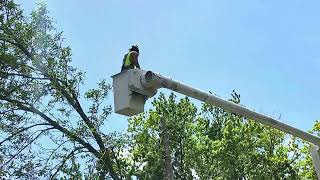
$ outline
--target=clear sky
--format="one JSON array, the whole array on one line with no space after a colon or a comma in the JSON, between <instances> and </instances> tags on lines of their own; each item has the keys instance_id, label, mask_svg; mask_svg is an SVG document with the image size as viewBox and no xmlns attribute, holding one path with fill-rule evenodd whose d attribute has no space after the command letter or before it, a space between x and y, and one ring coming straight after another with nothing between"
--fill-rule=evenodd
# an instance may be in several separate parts
<instances>
[{"instance_id":1,"label":"clear sky","mask_svg":"<svg viewBox=\"0 0 320 180\"><path fill-rule=\"evenodd\" d=\"M180 1L164 0L160 1L140 0L93 0L89 1L81 0L47 0L46 2L58 30L63 30L66 43L70 45L73 51L73 64L86 72L86 85L82 88L92 88L98 80L105 78L112 84L111 75L119 72L123 56L132 44L138 44L141 52L139 62L143 69L155 71L203 90L212 92L226 99L230 98L230 93L234 89L241 94L242 104L250 108L274 117L280 117L282 121L304 130L310 130L316 120L320 120L320 22L320 0L240 0L208 0L196 1L188 0ZM108 129L122 129L126 128L127 117L113 114L108 125ZM27 14L35 7L35 2L30 0L18 0ZM112 102L112 94L108 101Z\"/></svg>"}]
</instances>

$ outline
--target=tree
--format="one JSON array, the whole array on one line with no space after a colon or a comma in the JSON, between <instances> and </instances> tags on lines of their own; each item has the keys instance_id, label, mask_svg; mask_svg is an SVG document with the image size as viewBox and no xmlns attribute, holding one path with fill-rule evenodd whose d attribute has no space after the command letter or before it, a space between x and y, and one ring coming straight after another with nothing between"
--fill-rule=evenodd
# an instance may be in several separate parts
<instances>
[{"instance_id":1,"label":"tree","mask_svg":"<svg viewBox=\"0 0 320 180\"><path fill-rule=\"evenodd\" d=\"M175 179L193 179L197 178L204 179L299 179L297 166L295 166L300 156L299 150L295 140L285 136L282 132L265 126L210 105L204 103L200 112L197 109L186 97L176 102L174 93L167 98L162 93L158 99L154 100L153 104L155 108L147 113L130 119L128 130L132 137L133 145L130 150L133 156L136 171L135 175L142 179L162 179L165 174L164 142L161 136L161 130L160 121L163 116L166 121L170 135L172 167L174 170ZM240 97L237 93L233 92L231 102L240 103Z\"/></svg>"},{"instance_id":2,"label":"tree","mask_svg":"<svg viewBox=\"0 0 320 180\"><path fill-rule=\"evenodd\" d=\"M160 125L162 118L165 122L169 134L170 144L170 148L175 179L192 179L191 163L183 159L192 154L192 149L188 146L193 146L190 142L193 138L193 122L196 117L196 107L192 104L190 102L188 98L183 99L179 102L175 104L175 95L171 94L167 100L162 93L157 100L154 100L153 105L155 106L155 110L151 110L146 114L135 117L129 120L129 126L128 130L132 137L132 142L133 146L129 149L133 157L132 160L135 167L135 175L141 179L163 179L165 176L165 153L164 149L165 145L162 136L163 130Z\"/></svg>"},{"instance_id":3,"label":"tree","mask_svg":"<svg viewBox=\"0 0 320 180\"><path fill-rule=\"evenodd\" d=\"M7 176L19 178L46 177L54 178L65 175L72 177L69 172L79 172L75 169L81 169L86 176L95 173L103 180L107 175L115 179L122 179L125 175L120 169L125 166L116 166L119 162L116 152L120 151L122 144L115 144L119 138L114 134L105 134L99 130L111 112L111 106L105 104L104 100L110 91L111 87L105 80L99 81L97 89L90 89L81 96L79 88L84 81L84 73L71 66L71 48L65 45L61 32L57 32L47 11L45 4L40 3L37 10L32 13L30 17L25 17L20 7L11 0L0 0L0 7L0 126L0 140L1 176ZM91 103L89 108L85 109L81 102ZM80 167L76 160L83 162L84 166Z\"/></svg>"},{"instance_id":4,"label":"tree","mask_svg":"<svg viewBox=\"0 0 320 180\"><path fill-rule=\"evenodd\" d=\"M294 164L299 156L297 147L293 140L292 141L290 136L286 137L281 131L262 125L246 118L240 117L216 107L204 103L202 110L205 115L205 127L203 130L207 129L208 138L218 150L213 154L218 160L219 167L217 169L219 175L221 171L221 177L229 179L293 179L297 179L297 171L294 167ZM238 104L240 103L240 95L239 95L233 91L231 101Z\"/></svg>"}]
</instances>

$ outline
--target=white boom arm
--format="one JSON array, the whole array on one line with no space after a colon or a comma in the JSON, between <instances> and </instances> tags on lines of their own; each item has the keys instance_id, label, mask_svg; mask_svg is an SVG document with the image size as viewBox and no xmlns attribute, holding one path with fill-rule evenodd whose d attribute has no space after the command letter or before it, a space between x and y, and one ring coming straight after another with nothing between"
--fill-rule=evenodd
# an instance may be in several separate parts
<instances>
[{"instance_id":1,"label":"white boom arm","mask_svg":"<svg viewBox=\"0 0 320 180\"><path fill-rule=\"evenodd\" d=\"M157 88L161 87L166 88L171 90L199 100L208 104L210 104L244 117L251 119L271 127L275 128L292 135L314 144L320 146L320 138L311 134L276 120L276 119L267 116L256 112L247 108L229 101L227 101L216 96L205 92L182 83L155 73L148 71L142 79L142 85L145 87L157 87Z\"/></svg>"}]
</instances>

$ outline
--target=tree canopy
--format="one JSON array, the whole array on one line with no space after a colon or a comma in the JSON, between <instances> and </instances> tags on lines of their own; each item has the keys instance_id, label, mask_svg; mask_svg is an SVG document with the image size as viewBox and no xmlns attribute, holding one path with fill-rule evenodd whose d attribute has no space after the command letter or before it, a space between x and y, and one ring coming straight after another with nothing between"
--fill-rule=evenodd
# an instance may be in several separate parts
<instances>
[{"instance_id":1,"label":"tree canopy","mask_svg":"<svg viewBox=\"0 0 320 180\"><path fill-rule=\"evenodd\" d=\"M113 164L116 160L112 149L113 135L104 134L100 130L101 126L111 112L111 106L103 103L110 90L110 85L104 81L99 82L97 89L89 89L84 95L80 95L79 88L83 80L84 73L71 66L71 48L64 44L61 32L57 32L52 23L45 5L39 4L38 9L33 12L30 17L25 17L20 7L11 0L1 1L0 10L0 42L1 46L0 55L0 74L1 80L0 84L1 134L5 138L0 141L3 161L1 169L5 169L2 173L12 176L23 176L27 178L33 176L49 176L54 177L59 172L67 167L67 161L76 157L83 157L88 164L87 169L88 175L92 174L92 166L103 177L108 173L113 179L118 179L122 176L117 174ZM81 103L81 99L92 103L88 109L84 109ZM44 146L48 146L50 143L50 148Z\"/></svg>"},{"instance_id":2,"label":"tree canopy","mask_svg":"<svg viewBox=\"0 0 320 180\"><path fill-rule=\"evenodd\" d=\"M165 168L164 163L164 140L161 136L162 130L160 124L161 117L165 119L170 136L170 155L172 159L172 165L175 179L284 179L316 178L309 155L306 162L304 155L308 155L308 145L304 146L295 139L279 131L260 124L225 111L220 108L205 104L202 105L201 110L197 110L194 104L187 98L181 99L177 102L174 94L171 94L167 100L163 94L153 102L155 109L150 111L146 114L135 117L129 121L129 132L133 138L133 142L134 146L131 150L134 161L140 168L136 175L142 179L152 179L155 177L164 177ZM240 99L238 94L233 92L231 102L240 103Z\"/></svg>"}]
</instances>

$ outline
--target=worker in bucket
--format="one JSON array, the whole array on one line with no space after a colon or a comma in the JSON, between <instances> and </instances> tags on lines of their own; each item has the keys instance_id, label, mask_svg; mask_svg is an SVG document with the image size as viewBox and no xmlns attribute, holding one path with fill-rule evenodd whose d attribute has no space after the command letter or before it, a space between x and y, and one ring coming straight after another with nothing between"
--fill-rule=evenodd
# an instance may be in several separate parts
<instances>
[{"instance_id":1,"label":"worker in bucket","mask_svg":"<svg viewBox=\"0 0 320 180\"><path fill-rule=\"evenodd\" d=\"M138 60L139 53L139 49L137 45L133 45L129 50L129 52L124 56L123 60L122 69L121 67L121 72L125 70L137 68L140 69L140 66Z\"/></svg>"}]
</instances>

